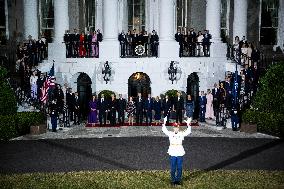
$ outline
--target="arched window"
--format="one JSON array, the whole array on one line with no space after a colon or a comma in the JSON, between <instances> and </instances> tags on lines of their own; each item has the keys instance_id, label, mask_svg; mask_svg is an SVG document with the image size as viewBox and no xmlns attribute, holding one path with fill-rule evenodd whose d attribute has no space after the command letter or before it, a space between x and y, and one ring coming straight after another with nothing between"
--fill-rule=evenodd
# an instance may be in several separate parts
<instances>
[{"instance_id":1,"label":"arched window","mask_svg":"<svg viewBox=\"0 0 284 189\"><path fill-rule=\"evenodd\" d=\"M145 30L145 0L127 0L128 6L128 29L132 30L135 29L137 30L135 31L140 31Z\"/></svg>"},{"instance_id":2,"label":"arched window","mask_svg":"<svg viewBox=\"0 0 284 189\"><path fill-rule=\"evenodd\" d=\"M261 24L260 31L260 43L264 45L275 45L277 41L278 20L278 14L279 4L279 0L262 0L261 3L261 17L260 22L261 20L260 26Z\"/></svg>"},{"instance_id":3,"label":"arched window","mask_svg":"<svg viewBox=\"0 0 284 189\"><path fill-rule=\"evenodd\" d=\"M54 1L52 0L40 0L39 3L40 3L39 8L40 6L40 12L39 10L40 16L40 33L45 36L45 37L47 40L47 42L52 42L52 38L54 37Z\"/></svg>"}]
</instances>

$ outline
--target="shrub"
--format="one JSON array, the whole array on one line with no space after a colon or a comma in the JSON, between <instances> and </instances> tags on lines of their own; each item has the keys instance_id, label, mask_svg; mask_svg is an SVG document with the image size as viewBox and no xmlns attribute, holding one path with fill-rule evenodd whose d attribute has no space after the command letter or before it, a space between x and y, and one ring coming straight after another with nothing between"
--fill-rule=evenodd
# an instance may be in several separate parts
<instances>
[{"instance_id":1,"label":"shrub","mask_svg":"<svg viewBox=\"0 0 284 189\"><path fill-rule=\"evenodd\" d=\"M0 67L0 115L11 115L16 114L17 110L17 105L15 95L11 88L7 83L5 79L7 74L7 70L3 68Z\"/></svg>"},{"instance_id":2,"label":"shrub","mask_svg":"<svg viewBox=\"0 0 284 189\"><path fill-rule=\"evenodd\" d=\"M43 113L41 112L18 112L17 115L17 120L16 118L17 124L17 130L19 135L24 135L29 133L30 131L30 126L41 124L45 122L45 117Z\"/></svg>"},{"instance_id":3,"label":"shrub","mask_svg":"<svg viewBox=\"0 0 284 189\"><path fill-rule=\"evenodd\" d=\"M170 90L169 90L164 94L167 95L168 95L170 99L177 97L177 94L178 90L172 89Z\"/></svg>"},{"instance_id":4,"label":"shrub","mask_svg":"<svg viewBox=\"0 0 284 189\"><path fill-rule=\"evenodd\" d=\"M12 138L17 137L18 135L16 128L16 123L15 116L11 115L6 115L4 116L0 115L0 140L8 140Z\"/></svg>"},{"instance_id":5,"label":"shrub","mask_svg":"<svg viewBox=\"0 0 284 189\"><path fill-rule=\"evenodd\" d=\"M108 90L104 90L100 92L98 96L99 97L102 95L100 94L104 94L104 96L106 99L110 99L112 94L116 95L115 94L113 91Z\"/></svg>"},{"instance_id":6,"label":"shrub","mask_svg":"<svg viewBox=\"0 0 284 189\"><path fill-rule=\"evenodd\" d=\"M258 131L266 133L283 137L284 135L284 107L282 103L284 102L284 62L271 66L268 71L265 75L260 81L260 88L253 100L252 105L253 109L249 110L246 110L242 116L242 121L248 123L257 123Z\"/></svg>"}]
</instances>

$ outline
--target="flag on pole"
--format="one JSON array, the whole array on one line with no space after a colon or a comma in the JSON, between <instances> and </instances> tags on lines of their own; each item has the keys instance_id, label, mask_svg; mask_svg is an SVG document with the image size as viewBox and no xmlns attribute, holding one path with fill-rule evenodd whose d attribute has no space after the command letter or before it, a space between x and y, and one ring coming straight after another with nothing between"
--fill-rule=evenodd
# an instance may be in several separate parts
<instances>
[{"instance_id":1,"label":"flag on pole","mask_svg":"<svg viewBox=\"0 0 284 189\"><path fill-rule=\"evenodd\" d=\"M47 102L49 89L54 87L55 85L54 69L54 62L53 60L53 65L46 78L42 88L41 89L41 96L40 98L41 102L45 103Z\"/></svg>"}]
</instances>

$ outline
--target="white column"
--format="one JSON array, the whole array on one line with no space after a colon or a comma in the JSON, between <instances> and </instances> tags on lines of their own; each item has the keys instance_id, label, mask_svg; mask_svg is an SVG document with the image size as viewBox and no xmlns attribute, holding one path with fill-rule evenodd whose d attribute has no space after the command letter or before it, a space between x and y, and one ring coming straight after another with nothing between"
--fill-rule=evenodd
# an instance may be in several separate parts
<instances>
[{"instance_id":1,"label":"white column","mask_svg":"<svg viewBox=\"0 0 284 189\"><path fill-rule=\"evenodd\" d=\"M68 0L54 0L54 36L53 43L49 44L48 53L49 60L55 60L55 62L61 62L66 60L66 46L63 42L63 38L66 30L69 30L69 25L68 6Z\"/></svg>"},{"instance_id":2,"label":"white column","mask_svg":"<svg viewBox=\"0 0 284 189\"><path fill-rule=\"evenodd\" d=\"M116 0L104 0L103 9L103 23L104 39L105 41L112 40L117 40L118 32L118 1Z\"/></svg>"},{"instance_id":3,"label":"white column","mask_svg":"<svg viewBox=\"0 0 284 189\"><path fill-rule=\"evenodd\" d=\"M38 5L37 0L24 0L23 4L24 8L24 38L28 40L28 36L31 35L33 39L38 39L39 28L38 19Z\"/></svg>"},{"instance_id":4,"label":"white column","mask_svg":"<svg viewBox=\"0 0 284 189\"><path fill-rule=\"evenodd\" d=\"M221 40L221 0L206 0L206 28L212 36L210 48L210 57L226 57L226 44L222 43Z\"/></svg>"},{"instance_id":5,"label":"white column","mask_svg":"<svg viewBox=\"0 0 284 189\"><path fill-rule=\"evenodd\" d=\"M173 41L174 39L174 17L175 19L174 10L174 1L172 0L161 0L160 3L160 40L163 41L161 40Z\"/></svg>"},{"instance_id":6,"label":"white column","mask_svg":"<svg viewBox=\"0 0 284 189\"><path fill-rule=\"evenodd\" d=\"M221 40L221 4L221 0L206 0L206 28L212 36L212 42L220 42Z\"/></svg>"},{"instance_id":7,"label":"white column","mask_svg":"<svg viewBox=\"0 0 284 189\"><path fill-rule=\"evenodd\" d=\"M247 0L234 0L234 13L233 30L233 39L235 36L239 36L240 40L243 36L245 36L247 40L247 14L248 4Z\"/></svg>"},{"instance_id":8,"label":"white column","mask_svg":"<svg viewBox=\"0 0 284 189\"><path fill-rule=\"evenodd\" d=\"M127 10L126 8L127 4L127 0L119 0L119 6L118 4L119 9L118 14L119 14L118 19L118 30L119 34L122 30L126 33L127 33Z\"/></svg>"},{"instance_id":9,"label":"white column","mask_svg":"<svg viewBox=\"0 0 284 189\"><path fill-rule=\"evenodd\" d=\"M119 56L119 50L118 33L119 35L118 26L118 1L116 0L104 0L103 3L103 42L100 43L99 50L100 51L99 56L101 58L108 58L106 59L113 58L118 58Z\"/></svg>"},{"instance_id":10,"label":"white column","mask_svg":"<svg viewBox=\"0 0 284 189\"><path fill-rule=\"evenodd\" d=\"M69 25L68 6L68 0L54 0L54 42L57 43L61 43L63 42L63 38L66 30L69 30Z\"/></svg>"},{"instance_id":11,"label":"white column","mask_svg":"<svg viewBox=\"0 0 284 189\"><path fill-rule=\"evenodd\" d=\"M103 21L102 23L103 17L103 5L102 0L97 0L96 10L96 14L95 27L96 30L99 29L102 31L100 32L104 32L103 29Z\"/></svg>"},{"instance_id":12,"label":"white column","mask_svg":"<svg viewBox=\"0 0 284 189\"><path fill-rule=\"evenodd\" d=\"M279 1L278 19L278 23L277 40L277 46L279 46L282 50L283 52L284 48L284 1L282 0Z\"/></svg>"},{"instance_id":13,"label":"white column","mask_svg":"<svg viewBox=\"0 0 284 189\"><path fill-rule=\"evenodd\" d=\"M170 57L174 58L179 56L179 47L178 43L174 40L174 21L175 17L174 12L174 0L161 0L160 3L160 10L159 8L160 16L159 35L160 41L159 52L160 52L159 56L162 57Z\"/></svg>"}]
</instances>

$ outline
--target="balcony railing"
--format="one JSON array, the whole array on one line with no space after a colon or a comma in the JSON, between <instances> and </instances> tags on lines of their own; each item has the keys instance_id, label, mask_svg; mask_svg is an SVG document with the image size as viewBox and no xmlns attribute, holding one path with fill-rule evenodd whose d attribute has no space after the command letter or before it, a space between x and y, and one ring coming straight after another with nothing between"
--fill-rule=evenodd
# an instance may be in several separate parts
<instances>
[{"instance_id":1,"label":"balcony railing","mask_svg":"<svg viewBox=\"0 0 284 189\"><path fill-rule=\"evenodd\" d=\"M158 52L159 42L156 42L152 43L144 43L146 44L140 43L120 43L120 57L123 58L131 58L150 57L158 57Z\"/></svg>"},{"instance_id":2,"label":"balcony railing","mask_svg":"<svg viewBox=\"0 0 284 189\"><path fill-rule=\"evenodd\" d=\"M197 43L180 43L179 54L180 57L210 57L210 50L211 42L204 44L206 43L199 42L195 42Z\"/></svg>"}]
</instances>

